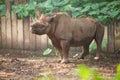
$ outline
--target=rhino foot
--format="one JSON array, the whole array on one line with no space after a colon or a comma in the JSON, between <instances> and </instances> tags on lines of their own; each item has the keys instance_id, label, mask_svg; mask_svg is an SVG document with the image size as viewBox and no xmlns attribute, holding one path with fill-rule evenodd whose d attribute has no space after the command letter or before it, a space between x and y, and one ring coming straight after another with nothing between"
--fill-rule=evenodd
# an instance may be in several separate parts
<instances>
[{"instance_id":1,"label":"rhino foot","mask_svg":"<svg viewBox=\"0 0 120 80\"><path fill-rule=\"evenodd\" d=\"M62 60L60 58L57 62L57 63L61 63Z\"/></svg>"},{"instance_id":2,"label":"rhino foot","mask_svg":"<svg viewBox=\"0 0 120 80\"><path fill-rule=\"evenodd\" d=\"M99 60L99 57L94 57L94 60Z\"/></svg>"},{"instance_id":3,"label":"rhino foot","mask_svg":"<svg viewBox=\"0 0 120 80\"><path fill-rule=\"evenodd\" d=\"M82 56L77 58L78 59L82 59L83 61L84 57Z\"/></svg>"}]
</instances>

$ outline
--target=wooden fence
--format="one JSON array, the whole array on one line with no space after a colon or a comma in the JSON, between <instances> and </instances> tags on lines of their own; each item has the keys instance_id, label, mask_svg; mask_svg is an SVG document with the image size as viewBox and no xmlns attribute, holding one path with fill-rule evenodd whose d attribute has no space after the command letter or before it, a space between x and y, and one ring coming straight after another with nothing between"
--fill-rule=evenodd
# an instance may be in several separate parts
<instances>
[{"instance_id":1,"label":"wooden fence","mask_svg":"<svg viewBox=\"0 0 120 80\"><path fill-rule=\"evenodd\" d=\"M107 51L110 52L114 52L119 50L120 48L120 20L113 22L112 24L108 25L107 30L108 28L107 36L108 34L108 42Z\"/></svg>"},{"instance_id":2,"label":"wooden fence","mask_svg":"<svg viewBox=\"0 0 120 80\"><path fill-rule=\"evenodd\" d=\"M40 36L38 35L32 34L29 29L30 27L30 17L27 17L23 19L17 19L17 18L16 14L12 13L9 8L8 10L7 8L6 15L7 16L1 17L0 18L0 49L13 49L30 50L36 50L45 49L51 46L49 45L48 41L48 37L45 35ZM107 27L107 34L108 44L107 48L108 52L114 52L116 50L120 49L120 21L115 21L117 22L114 22Z\"/></svg>"},{"instance_id":3,"label":"wooden fence","mask_svg":"<svg viewBox=\"0 0 120 80\"><path fill-rule=\"evenodd\" d=\"M30 50L45 49L48 47L48 39L46 35L41 36L37 35L35 35L31 33L29 27L30 29L30 18L28 17L22 20L23 19L17 19L17 18L16 14L11 13L11 14L9 13L5 16L7 17L1 17L0 20L1 18L0 23L0 48L4 49L8 48L6 49L15 49Z\"/></svg>"}]
</instances>

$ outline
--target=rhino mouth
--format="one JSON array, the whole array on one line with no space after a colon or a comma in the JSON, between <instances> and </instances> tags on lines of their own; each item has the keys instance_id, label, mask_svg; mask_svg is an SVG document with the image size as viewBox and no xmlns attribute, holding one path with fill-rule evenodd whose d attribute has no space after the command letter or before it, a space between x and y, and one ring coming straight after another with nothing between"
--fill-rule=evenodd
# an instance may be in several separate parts
<instances>
[{"instance_id":1,"label":"rhino mouth","mask_svg":"<svg viewBox=\"0 0 120 80\"><path fill-rule=\"evenodd\" d=\"M32 29L32 33L35 34L37 32L33 30Z\"/></svg>"},{"instance_id":2,"label":"rhino mouth","mask_svg":"<svg viewBox=\"0 0 120 80\"><path fill-rule=\"evenodd\" d=\"M30 31L33 33L37 32L35 31L37 30L32 27L30 29Z\"/></svg>"},{"instance_id":3,"label":"rhino mouth","mask_svg":"<svg viewBox=\"0 0 120 80\"><path fill-rule=\"evenodd\" d=\"M31 30L33 34L37 34L40 35L45 34L45 32L46 28L44 27L42 28L32 28L32 30Z\"/></svg>"}]
</instances>

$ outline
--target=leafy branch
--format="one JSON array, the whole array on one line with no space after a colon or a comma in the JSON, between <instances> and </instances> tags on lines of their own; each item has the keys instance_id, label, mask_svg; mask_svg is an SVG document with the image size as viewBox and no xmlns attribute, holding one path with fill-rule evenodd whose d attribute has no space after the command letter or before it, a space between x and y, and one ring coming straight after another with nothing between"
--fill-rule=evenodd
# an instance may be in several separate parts
<instances>
[{"instance_id":1,"label":"leafy branch","mask_svg":"<svg viewBox=\"0 0 120 80\"><path fill-rule=\"evenodd\" d=\"M76 17L83 16L93 16L96 20L100 21L105 24L109 24L114 20L120 20L120 0L28 0L30 1L26 4L12 5L12 11L17 14L19 18L23 18L27 16L35 16L35 8L40 8L42 13L52 13L52 11L56 8L60 8L58 9L62 12L70 11L72 12L72 16L76 18ZM1 0L0 3L1 7L0 5L0 13L1 15L5 15L5 11L6 12L4 0ZM11 1L14 2L14 0Z\"/></svg>"}]
</instances>

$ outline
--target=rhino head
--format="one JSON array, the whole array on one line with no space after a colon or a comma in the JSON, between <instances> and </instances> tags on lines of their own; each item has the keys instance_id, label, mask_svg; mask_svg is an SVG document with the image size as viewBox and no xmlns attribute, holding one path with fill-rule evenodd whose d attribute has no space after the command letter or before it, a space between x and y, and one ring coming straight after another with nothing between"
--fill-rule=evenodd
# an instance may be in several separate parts
<instances>
[{"instance_id":1,"label":"rhino head","mask_svg":"<svg viewBox=\"0 0 120 80\"><path fill-rule=\"evenodd\" d=\"M32 23L31 24L31 28L30 29L33 34L41 35L50 33L52 28L52 24L53 20L56 16L56 15L49 16L44 14L42 14L39 19L34 19Z\"/></svg>"}]
</instances>

